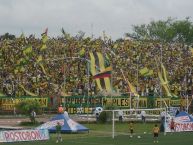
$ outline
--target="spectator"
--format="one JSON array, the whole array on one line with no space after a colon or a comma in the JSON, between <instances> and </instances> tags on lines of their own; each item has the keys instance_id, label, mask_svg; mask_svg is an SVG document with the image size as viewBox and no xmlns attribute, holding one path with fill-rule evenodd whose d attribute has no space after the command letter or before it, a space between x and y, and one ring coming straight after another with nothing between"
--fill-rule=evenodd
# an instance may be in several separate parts
<instances>
[{"instance_id":1,"label":"spectator","mask_svg":"<svg viewBox=\"0 0 193 145\"><path fill-rule=\"evenodd\" d=\"M96 121L98 124L99 118L99 114L100 116L99 112L97 112L95 113L96 117Z\"/></svg>"},{"instance_id":2,"label":"spectator","mask_svg":"<svg viewBox=\"0 0 193 145\"><path fill-rule=\"evenodd\" d=\"M192 59L192 55L189 49L184 45L177 43L164 44L157 42L143 42L132 40L122 40L110 41L111 43L107 43L100 38L94 39L86 38L78 39L70 35L69 38L49 38L46 44L46 51L41 49L42 43L44 43L37 38L33 37L20 37L13 40L0 40L0 52L2 55L2 60L3 64L0 79L0 92L2 92L6 95L15 96L20 96L27 95L26 90L30 91L42 96L55 96L58 92L58 88L63 87L62 90L67 91L64 93L68 94L74 90L74 93L84 94L85 90L93 91L97 95L97 86L91 78L89 81L92 89L88 89L83 85L88 83L88 80L84 78L87 75L85 61L74 59L63 61L50 61L50 57L54 59L60 56L71 57L77 56L82 49L86 49L86 53L82 56L89 59L87 55L89 51L96 51L103 52L104 55L108 54L109 60L114 67L113 70L113 77L115 81L119 79L120 69L127 73L128 80L133 83L138 81L139 96L148 96L150 89L155 90L154 84L157 80L157 69L154 57L159 61L160 55L160 49L162 49L163 55L162 63L164 64L168 73L168 79L172 88L172 92L179 96L183 94L186 89L191 97L193 91L192 84L192 70L193 66ZM143 67L153 70L153 75L148 76L144 76L140 74L138 78L134 75L136 72L136 68L142 69ZM119 92L125 93L127 89L122 83L118 83L116 87L119 88ZM32 45L32 51L24 52L26 46ZM117 56L107 53L106 47L112 52L116 52ZM167 95L164 90L162 95ZM185 81L187 86L184 88ZM78 81L80 85L76 85ZM20 86L22 85L25 89L25 90ZM160 90L157 90L159 95ZM104 49L104 42L106 46Z\"/></svg>"},{"instance_id":3,"label":"spectator","mask_svg":"<svg viewBox=\"0 0 193 145\"><path fill-rule=\"evenodd\" d=\"M173 117L170 122L170 129L172 135L172 132L175 132L175 123Z\"/></svg>"},{"instance_id":4,"label":"spectator","mask_svg":"<svg viewBox=\"0 0 193 145\"><path fill-rule=\"evenodd\" d=\"M122 112L121 107L118 112L119 122L122 122L123 120L123 110Z\"/></svg>"},{"instance_id":5,"label":"spectator","mask_svg":"<svg viewBox=\"0 0 193 145\"><path fill-rule=\"evenodd\" d=\"M143 123L147 122L146 121L146 113L143 109L141 112L141 118Z\"/></svg>"},{"instance_id":6,"label":"spectator","mask_svg":"<svg viewBox=\"0 0 193 145\"><path fill-rule=\"evenodd\" d=\"M36 113L33 109L30 115L31 117L30 118L32 123L35 124L36 120L35 121L36 115Z\"/></svg>"}]
</instances>

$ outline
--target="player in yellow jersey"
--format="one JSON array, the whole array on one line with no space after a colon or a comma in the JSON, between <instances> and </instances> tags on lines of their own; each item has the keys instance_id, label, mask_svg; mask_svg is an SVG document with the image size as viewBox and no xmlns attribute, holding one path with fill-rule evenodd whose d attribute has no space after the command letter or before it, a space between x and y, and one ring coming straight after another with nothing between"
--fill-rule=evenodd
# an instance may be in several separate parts
<instances>
[{"instance_id":1,"label":"player in yellow jersey","mask_svg":"<svg viewBox=\"0 0 193 145\"><path fill-rule=\"evenodd\" d=\"M159 128L156 123L155 126L153 128L154 142L155 144L157 142L158 144L158 137L160 129Z\"/></svg>"}]
</instances>

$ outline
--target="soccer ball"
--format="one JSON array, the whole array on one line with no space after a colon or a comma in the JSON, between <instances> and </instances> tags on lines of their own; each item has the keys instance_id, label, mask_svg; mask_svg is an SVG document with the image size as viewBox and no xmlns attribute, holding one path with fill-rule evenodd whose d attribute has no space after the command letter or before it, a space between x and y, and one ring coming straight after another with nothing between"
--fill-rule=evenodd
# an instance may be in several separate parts
<instances>
[{"instance_id":1,"label":"soccer ball","mask_svg":"<svg viewBox=\"0 0 193 145\"><path fill-rule=\"evenodd\" d=\"M137 138L141 138L141 136L137 136Z\"/></svg>"},{"instance_id":2,"label":"soccer ball","mask_svg":"<svg viewBox=\"0 0 193 145\"><path fill-rule=\"evenodd\" d=\"M95 116L97 112L99 115L103 110L103 108L101 107L96 107L94 111Z\"/></svg>"},{"instance_id":3,"label":"soccer ball","mask_svg":"<svg viewBox=\"0 0 193 145\"><path fill-rule=\"evenodd\" d=\"M146 132L143 133L146 134Z\"/></svg>"}]
</instances>

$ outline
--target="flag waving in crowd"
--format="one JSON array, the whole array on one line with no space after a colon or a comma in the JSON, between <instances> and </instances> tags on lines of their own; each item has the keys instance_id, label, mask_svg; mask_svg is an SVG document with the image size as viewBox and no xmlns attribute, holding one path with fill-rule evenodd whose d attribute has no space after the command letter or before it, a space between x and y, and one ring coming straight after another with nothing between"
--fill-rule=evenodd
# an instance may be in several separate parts
<instances>
[{"instance_id":1,"label":"flag waving in crowd","mask_svg":"<svg viewBox=\"0 0 193 145\"><path fill-rule=\"evenodd\" d=\"M48 96L60 91L61 89L66 91L66 94L83 94L86 88L90 87L89 93L97 94L97 91L101 91L103 90L123 93L128 91L135 95L148 96L153 89L158 95L161 87L157 88L159 78L161 86L163 87L163 95L170 96L174 96L174 94L178 96L183 95L185 89L190 96L192 93L192 50L191 48L186 51L181 50L186 50L185 46L180 44L164 44L163 46L158 42L143 42L143 43L134 40L108 41L106 37L102 40L101 38L92 38L81 35L81 37L71 36L62 29L63 36L56 38L48 38L48 31L47 27L42 35L41 41L33 35L26 37L22 34L21 37L10 39L1 39L0 47L1 61L3 63L1 66L1 77L0 78L2 83L0 93L6 95L11 89L15 93L8 93L11 95L19 96L29 94L33 95ZM163 60L164 66L158 67L160 69L156 69L156 60L148 58L159 58L158 46L162 47L163 53ZM90 70L92 76L89 81L89 86L85 86L88 84L87 67L85 64L84 57L89 58ZM121 69L125 71L129 81L125 81L120 75L121 73ZM140 74L138 78L136 76L136 65L138 66ZM136 63L136 57L141 54L137 64ZM138 79L137 89L136 88L136 79ZM116 85L112 90L112 84L116 84ZM61 72L62 66L68 66L64 68ZM67 60L68 57L73 58ZM72 59L76 57L80 59ZM158 77L154 75L158 73ZM183 82L182 78L186 78ZM184 85L186 80L186 86Z\"/></svg>"},{"instance_id":2,"label":"flag waving in crowd","mask_svg":"<svg viewBox=\"0 0 193 145\"><path fill-rule=\"evenodd\" d=\"M105 60L106 58L99 52L90 52L90 54L89 52L91 61L90 67L91 73L93 76L93 77L96 81L97 85L100 91L101 90L105 90L109 92L113 91L112 90L111 81L111 74L112 68L109 64L105 64Z\"/></svg>"}]
</instances>

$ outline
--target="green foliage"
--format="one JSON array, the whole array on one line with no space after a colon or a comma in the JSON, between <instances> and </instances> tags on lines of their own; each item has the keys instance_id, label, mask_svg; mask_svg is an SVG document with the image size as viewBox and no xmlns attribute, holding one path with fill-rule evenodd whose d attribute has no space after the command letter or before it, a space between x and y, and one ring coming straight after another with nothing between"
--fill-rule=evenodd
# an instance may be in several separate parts
<instances>
[{"instance_id":1,"label":"green foliage","mask_svg":"<svg viewBox=\"0 0 193 145\"><path fill-rule=\"evenodd\" d=\"M149 24L135 25L133 27L133 33L126 33L126 36L128 36L138 40L151 40L165 42L174 42L185 43L189 44L193 42L193 25L189 18L187 18L184 20L178 20L170 18L169 18L166 20L151 21Z\"/></svg>"},{"instance_id":2,"label":"green foliage","mask_svg":"<svg viewBox=\"0 0 193 145\"><path fill-rule=\"evenodd\" d=\"M100 113L99 118L99 123L104 123L113 121L112 120L112 112L110 111L104 111Z\"/></svg>"},{"instance_id":3,"label":"green foliage","mask_svg":"<svg viewBox=\"0 0 193 145\"><path fill-rule=\"evenodd\" d=\"M25 100L20 102L16 105L16 109L21 113L27 115L29 115L32 110L33 110L37 113L41 113L40 110L41 106L40 103L34 100Z\"/></svg>"},{"instance_id":4,"label":"green foliage","mask_svg":"<svg viewBox=\"0 0 193 145\"><path fill-rule=\"evenodd\" d=\"M7 40L5 39L9 40L7 39L11 40L14 40L16 38L15 35L9 34L10 33L5 33L5 34L0 36L0 40Z\"/></svg>"},{"instance_id":5,"label":"green foliage","mask_svg":"<svg viewBox=\"0 0 193 145\"><path fill-rule=\"evenodd\" d=\"M104 109L107 110L113 110L118 109L118 107L114 105L110 104L106 104Z\"/></svg>"},{"instance_id":6,"label":"green foliage","mask_svg":"<svg viewBox=\"0 0 193 145\"><path fill-rule=\"evenodd\" d=\"M99 118L99 122L101 123L105 123L111 121L112 117L112 112L110 111L104 111L100 113ZM114 110L118 108L117 106L113 106L112 104L108 104L105 106L105 110Z\"/></svg>"},{"instance_id":7,"label":"green foliage","mask_svg":"<svg viewBox=\"0 0 193 145\"><path fill-rule=\"evenodd\" d=\"M100 113L99 118L99 122L102 123L106 123L107 122L107 118L108 114L106 111L104 111Z\"/></svg>"},{"instance_id":8,"label":"green foliage","mask_svg":"<svg viewBox=\"0 0 193 145\"><path fill-rule=\"evenodd\" d=\"M99 122L102 123L110 122L112 118L112 112L110 111L104 111L100 113L99 118ZM114 110L119 108L116 106L111 105L113 104L107 104L104 109L107 110Z\"/></svg>"}]
</instances>

